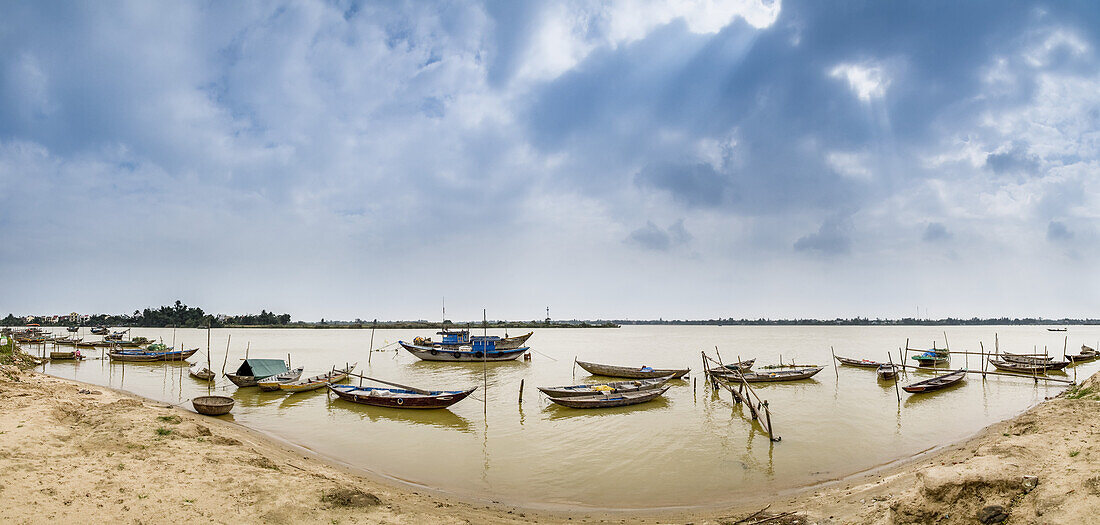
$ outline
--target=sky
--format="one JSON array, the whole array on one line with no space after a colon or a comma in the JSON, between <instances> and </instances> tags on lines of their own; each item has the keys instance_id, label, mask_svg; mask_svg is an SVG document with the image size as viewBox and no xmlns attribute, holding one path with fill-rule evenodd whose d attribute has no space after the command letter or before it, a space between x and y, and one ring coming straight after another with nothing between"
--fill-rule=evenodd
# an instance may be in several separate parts
<instances>
[{"instance_id":1,"label":"sky","mask_svg":"<svg viewBox=\"0 0 1100 525\"><path fill-rule=\"evenodd\" d=\"M0 315L117 312L181 301L214 313L288 312L296 319L437 319L445 297L449 318L543 319L574 319L849 317L1044 316L1100 317L1100 8L1095 2L798 2L794 1L300 2L4 2L0 28Z\"/></svg>"}]
</instances>

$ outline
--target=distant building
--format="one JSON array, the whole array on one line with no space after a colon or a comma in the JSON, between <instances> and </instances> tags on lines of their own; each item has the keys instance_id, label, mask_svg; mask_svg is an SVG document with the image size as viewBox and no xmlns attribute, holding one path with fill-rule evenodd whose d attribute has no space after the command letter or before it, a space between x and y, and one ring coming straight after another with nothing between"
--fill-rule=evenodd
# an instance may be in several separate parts
<instances>
[{"instance_id":1,"label":"distant building","mask_svg":"<svg viewBox=\"0 0 1100 525\"><path fill-rule=\"evenodd\" d=\"M28 323L32 323L36 318L36 316L32 315L29 315L25 316L25 321Z\"/></svg>"},{"instance_id":2,"label":"distant building","mask_svg":"<svg viewBox=\"0 0 1100 525\"><path fill-rule=\"evenodd\" d=\"M72 312L68 315L68 319L70 323L78 323L80 320L81 316L76 312Z\"/></svg>"}]
</instances>

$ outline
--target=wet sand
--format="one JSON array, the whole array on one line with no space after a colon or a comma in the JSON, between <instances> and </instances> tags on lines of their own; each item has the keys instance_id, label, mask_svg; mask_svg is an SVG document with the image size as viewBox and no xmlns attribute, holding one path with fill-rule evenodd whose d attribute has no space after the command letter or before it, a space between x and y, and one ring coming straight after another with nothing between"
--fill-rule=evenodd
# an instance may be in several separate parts
<instances>
[{"instance_id":1,"label":"wet sand","mask_svg":"<svg viewBox=\"0 0 1100 525\"><path fill-rule=\"evenodd\" d=\"M1011 517L1010 523L1086 523L1100 511L1100 450L1094 445L1100 437L1096 414L1100 407L1100 383L1096 375L1084 382L1076 395L1063 395L1047 401L1010 420L994 424L968 439L864 474L780 495L761 494L732 507L645 511L537 511L485 501L465 501L342 466L303 449L260 434L239 425L117 391L4 366L0 376L0 496L0 521L9 523L80 522L146 523L170 521L184 523L576 523L580 522L735 523L768 506L743 524L783 515L764 523L975 523L981 509L999 504Z\"/></svg>"}]
</instances>

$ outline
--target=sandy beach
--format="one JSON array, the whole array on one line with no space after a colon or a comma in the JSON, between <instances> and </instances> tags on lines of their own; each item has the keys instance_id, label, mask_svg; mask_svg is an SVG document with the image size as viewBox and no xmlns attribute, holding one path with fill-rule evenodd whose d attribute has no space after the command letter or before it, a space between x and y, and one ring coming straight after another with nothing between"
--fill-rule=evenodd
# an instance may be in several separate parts
<instances>
[{"instance_id":1,"label":"sandy beach","mask_svg":"<svg viewBox=\"0 0 1100 525\"><path fill-rule=\"evenodd\" d=\"M11 523L61 522L142 523L428 523L580 523L595 522L706 523L978 523L980 514L991 522L1007 517L1009 523L1087 523L1100 509L1096 412L1100 405L1100 387L1097 377L1012 419L992 425L968 439L866 473L780 495L763 494L733 507L657 511L545 512L495 503L487 493L484 501L460 501L446 495L347 468L295 446L265 436L238 425L120 392L5 366L0 374L0 455L0 496L7 502L0 510L0 521Z\"/></svg>"}]
</instances>

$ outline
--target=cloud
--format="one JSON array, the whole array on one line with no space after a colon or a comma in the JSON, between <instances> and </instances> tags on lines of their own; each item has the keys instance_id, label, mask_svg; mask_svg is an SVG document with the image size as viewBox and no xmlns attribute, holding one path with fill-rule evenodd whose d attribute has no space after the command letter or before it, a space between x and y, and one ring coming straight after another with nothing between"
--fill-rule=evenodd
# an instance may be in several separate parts
<instances>
[{"instance_id":1,"label":"cloud","mask_svg":"<svg viewBox=\"0 0 1100 525\"><path fill-rule=\"evenodd\" d=\"M832 68L829 73L832 77L846 80L849 86L861 101L868 102L874 99L883 97L891 81L882 67L877 65L842 63Z\"/></svg>"},{"instance_id":2,"label":"cloud","mask_svg":"<svg viewBox=\"0 0 1100 525\"><path fill-rule=\"evenodd\" d=\"M649 250L660 251L666 251L689 243L694 237L685 229L682 218L670 225L666 230L657 226L651 221L647 221L646 225L631 232L627 238L627 242Z\"/></svg>"},{"instance_id":3,"label":"cloud","mask_svg":"<svg viewBox=\"0 0 1100 525\"><path fill-rule=\"evenodd\" d=\"M708 164L681 165L666 163L649 164L636 174L634 181L636 185L664 190L677 199L692 207L701 206L716 206L722 202L727 183L724 177Z\"/></svg>"},{"instance_id":4,"label":"cloud","mask_svg":"<svg viewBox=\"0 0 1100 525\"><path fill-rule=\"evenodd\" d=\"M951 239L952 235L941 222L930 222L927 225L922 236L923 241L932 243L946 241Z\"/></svg>"},{"instance_id":5,"label":"cloud","mask_svg":"<svg viewBox=\"0 0 1100 525\"><path fill-rule=\"evenodd\" d=\"M1062 222L1053 220L1049 222L1046 236L1048 241L1057 242L1071 240L1074 236L1073 232Z\"/></svg>"},{"instance_id":6,"label":"cloud","mask_svg":"<svg viewBox=\"0 0 1100 525\"><path fill-rule=\"evenodd\" d=\"M797 240L793 246L796 251L807 252L814 252L826 255L835 255L849 253L851 242L849 235L851 227L848 219L837 217L831 217L823 222L817 232L805 235Z\"/></svg>"}]
</instances>

